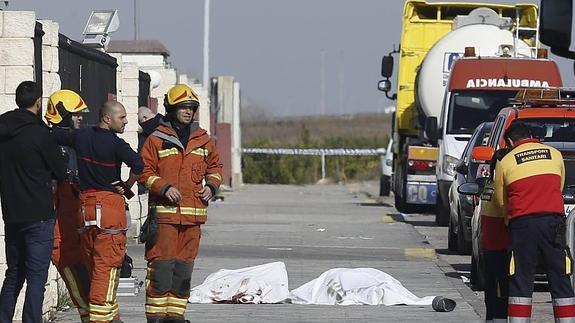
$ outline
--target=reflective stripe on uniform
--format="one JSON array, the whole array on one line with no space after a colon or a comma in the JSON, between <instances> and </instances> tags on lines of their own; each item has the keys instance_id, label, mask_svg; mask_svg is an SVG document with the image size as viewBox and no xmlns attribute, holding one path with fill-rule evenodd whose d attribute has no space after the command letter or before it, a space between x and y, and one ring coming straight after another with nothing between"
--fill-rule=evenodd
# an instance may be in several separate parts
<instances>
[{"instance_id":1,"label":"reflective stripe on uniform","mask_svg":"<svg viewBox=\"0 0 575 323\"><path fill-rule=\"evenodd\" d=\"M183 316L185 312L188 299L186 298L169 297L169 304L167 309L168 313L171 313Z\"/></svg>"},{"instance_id":2,"label":"reflective stripe on uniform","mask_svg":"<svg viewBox=\"0 0 575 323\"><path fill-rule=\"evenodd\" d=\"M222 181L222 176L220 174L216 173L212 174L208 174L207 177L211 177L215 178L220 181Z\"/></svg>"},{"instance_id":3,"label":"reflective stripe on uniform","mask_svg":"<svg viewBox=\"0 0 575 323\"><path fill-rule=\"evenodd\" d=\"M202 208L184 207L180 207L180 211L182 215L187 215L206 216L207 214L207 208Z\"/></svg>"},{"instance_id":4,"label":"reflective stripe on uniform","mask_svg":"<svg viewBox=\"0 0 575 323\"><path fill-rule=\"evenodd\" d=\"M156 208L157 213L173 213L173 214L177 213L177 207L167 206L165 206L157 205Z\"/></svg>"},{"instance_id":5,"label":"reflective stripe on uniform","mask_svg":"<svg viewBox=\"0 0 575 323\"><path fill-rule=\"evenodd\" d=\"M163 305L162 306L150 305L145 305L145 309L146 313L152 314L165 313L163 314L167 313L167 307Z\"/></svg>"},{"instance_id":6,"label":"reflective stripe on uniform","mask_svg":"<svg viewBox=\"0 0 575 323\"><path fill-rule=\"evenodd\" d=\"M113 320L115 316L119 313L118 304L108 305L103 305L89 304L90 312L90 321L109 321Z\"/></svg>"},{"instance_id":7,"label":"reflective stripe on uniform","mask_svg":"<svg viewBox=\"0 0 575 323\"><path fill-rule=\"evenodd\" d=\"M179 207L180 211L180 214L185 215L206 216L207 216L207 208L203 208L183 207ZM176 214L178 211L178 207L168 206L157 205L156 208L157 213L172 214Z\"/></svg>"},{"instance_id":8,"label":"reflective stripe on uniform","mask_svg":"<svg viewBox=\"0 0 575 323\"><path fill-rule=\"evenodd\" d=\"M146 300L146 304L160 305L164 305L168 303L169 299L168 297L153 297L147 296Z\"/></svg>"},{"instance_id":9,"label":"reflective stripe on uniform","mask_svg":"<svg viewBox=\"0 0 575 323\"><path fill-rule=\"evenodd\" d=\"M190 151L191 154L199 155L205 157L209 155L209 150L207 149L201 148L197 148Z\"/></svg>"},{"instance_id":10,"label":"reflective stripe on uniform","mask_svg":"<svg viewBox=\"0 0 575 323\"><path fill-rule=\"evenodd\" d=\"M508 297L508 321L510 322L517 323L530 322L530 319L532 311L532 298L524 297Z\"/></svg>"},{"instance_id":11,"label":"reflective stripe on uniform","mask_svg":"<svg viewBox=\"0 0 575 323\"><path fill-rule=\"evenodd\" d=\"M552 300L555 319L556 322L575 322L575 298L571 297L566 298L557 298Z\"/></svg>"},{"instance_id":12,"label":"reflective stripe on uniform","mask_svg":"<svg viewBox=\"0 0 575 323\"><path fill-rule=\"evenodd\" d=\"M183 308L178 306L168 306L167 311L167 313L171 313L183 316L185 312L186 309L185 306Z\"/></svg>"},{"instance_id":13,"label":"reflective stripe on uniform","mask_svg":"<svg viewBox=\"0 0 575 323\"><path fill-rule=\"evenodd\" d=\"M147 180L145 185L147 189L151 189L151 188L153 184L156 180L160 179L160 177L158 176L150 176Z\"/></svg>"},{"instance_id":14,"label":"reflective stripe on uniform","mask_svg":"<svg viewBox=\"0 0 575 323\"><path fill-rule=\"evenodd\" d=\"M158 154L159 158L163 158L171 155L175 155L179 154L178 148L174 147L173 148L161 150L158 151Z\"/></svg>"},{"instance_id":15,"label":"reflective stripe on uniform","mask_svg":"<svg viewBox=\"0 0 575 323\"><path fill-rule=\"evenodd\" d=\"M88 309L87 305L84 301L84 300L81 296L76 280L69 267L65 267L63 270L64 277L69 284L70 286L71 291L71 296L76 303L79 307L81 309Z\"/></svg>"},{"instance_id":16,"label":"reflective stripe on uniform","mask_svg":"<svg viewBox=\"0 0 575 323\"><path fill-rule=\"evenodd\" d=\"M117 272L117 268L111 268L109 277L108 288L106 299L106 302L113 304L115 303L115 288Z\"/></svg>"}]
</instances>

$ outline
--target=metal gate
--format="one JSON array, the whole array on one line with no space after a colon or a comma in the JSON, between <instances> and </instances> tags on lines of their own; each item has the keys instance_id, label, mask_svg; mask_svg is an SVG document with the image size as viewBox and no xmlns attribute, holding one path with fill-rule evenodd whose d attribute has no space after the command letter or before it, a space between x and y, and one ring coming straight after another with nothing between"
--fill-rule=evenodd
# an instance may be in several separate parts
<instances>
[{"instance_id":1,"label":"metal gate","mask_svg":"<svg viewBox=\"0 0 575 323\"><path fill-rule=\"evenodd\" d=\"M42 23L36 22L33 42L34 44L34 80L42 89L43 83L42 72L43 68L42 63L42 39L45 33L44 34ZM45 93L44 96L50 95Z\"/></svg>"},{"instance_id":2,"label":"metal gate","mask_svg":"<svg viewBox=\"0 0 575 323\"><path fill-rule=\"evenodd\" d=\"M144 106L148 106L149 102L148 101L150 94L150 76L149 74L142 71L139 71L139 86L138 103L139 107Z\"/></svg>"},{"instance_id":3,"label":"metal gate","mask_svg":"<svg viewBox=\"0 0 575 323\"><path fill-rule=\"evenodd\" d=\"M85 46L59 33L59 60L60 76L63 89L68 89L76 91L80 94L88 106L89 111L84 115L83 124L91 126L98 124L98 112L103 103L108 100L110 94L116 95L116 73L117 63L115 58L105 53Z\"/></svg>"}]
</instances>

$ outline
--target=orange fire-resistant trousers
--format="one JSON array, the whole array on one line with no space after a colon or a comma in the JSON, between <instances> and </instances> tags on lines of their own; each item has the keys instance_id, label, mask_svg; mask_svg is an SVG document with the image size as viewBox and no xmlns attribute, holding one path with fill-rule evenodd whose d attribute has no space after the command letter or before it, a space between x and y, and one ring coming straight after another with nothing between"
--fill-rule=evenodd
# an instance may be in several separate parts
<instances>
[{"instance_id":1,"label":"orange fire-resistant trousers","mask_svg":"<svg viewBox=\"0 0 575 323\"><path fill-rule=\"evenodd\" d=\"M183 318L190 293L191 281L191 276L195 259L198 253L201 234L200 225L186 225L158 223L158 237L154 246L146 249L147 270L146 285L146 317L151 318Z\"/></svg>"},{"instance_id":2,"label":"orange fire-resistant trousers","mask_svg":"<svg viewBox=\"0 0 575 323\"><path fill-rule=\"evenodd\" d=\"M88 322L89 318L88 297L90 286L89 270L84 259L80 247L80 235L78 231L83 225L80 215L80 202L77 189L73 183L66 181L60 184L55 199L55 204L57 209L54 233L54 240L52 256L52 261L60 274L66 286L72 301L78 310L82 323Z\"/></svg>"},{"instance_id":3,"label":"orange fire-resistant trousers","mask_svg":"<svg viewBox=\"0 0 575 323\"><path fill-rule=\"evenodd\" d=\"M81 239L83 253L91 271L91 285L89 296L89 322L109 322L120 319L119 308L117 303L116 296L120 275L120 270L126 253L126 233L122 231L111 233L115 230L122 230L127 227L125 213L125 204L123 196L116 193L101 191L95 192L84 192L80 195L82 214L86 220L91 221L96 219L97 207L100 211L101 215L100 227L93 225L86 227Z\"/></svg>"}]
</instances>

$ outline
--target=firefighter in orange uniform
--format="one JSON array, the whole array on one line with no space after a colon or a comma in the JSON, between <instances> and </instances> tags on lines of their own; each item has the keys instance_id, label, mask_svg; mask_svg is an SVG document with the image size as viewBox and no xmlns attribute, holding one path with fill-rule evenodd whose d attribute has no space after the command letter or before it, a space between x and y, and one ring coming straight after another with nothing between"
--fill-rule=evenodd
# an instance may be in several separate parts
<instances>
[{"instance_id":1,"label":"firefighter in orange uniform","mask_svg":"<svg viewBox=\"0 0 575 323\"><path fill-rule=\"evenodd\" d=\"M113 100L104 103L99 112L99 122L98 126L79 129L72 132L55 131L59 144L74 148L77 154L80 184L81 215L84 223L81 239L81 248L90 269L89 318L90 322L108 322L121 323L118 303L116 297L120 270L125 256L127 223L124 194L128 196L128 191L138 178L143 170L143 162L140 156L122 139L116 133L123 133L127 122L126 110L122 104ZM126 182L122 182L120 176L122 162L130 167L130 177Z\"/></svg>"},{"instance_id":2,"label":"firefighter in orange uniform","mask_svg":"<svg viewBox=\"0 0 575 323\"><path fill-rule=\"evenodd\" d=\"M481 195L480 207L481 235L481 248L483 253L485 280L484 300L486 309L486 321L494 323L503 323L507 322L508 291L507 261L508 230L505 220L505 211L497 205L493 197L494 192L493 187L493 177L497 162L503 158L505 151L500 149L494 156L490 164L491 171Z\"/></svg>"},{"instance_id":3,"label":"firefighter in orange uniform","mask_svg":"<svg viewBox=\"0 0 575 323\"><path fill-rule=\"evenodd\" d=\"M80 250L80 235L78 230L84 225L80 215L79 185L78 170L75 150L61 145L61 151L67 162L67 178L59 186L55 197L56 215L52 261L64 281L71 299L78 310L82 322L89 322L88 298L90 283L89 270ZM72 90L60 90L55 92L50 96L45 117L49 124L67 131L78 129L82 119L81 112L88 107L81 97Z\"/></svg>"},{"instance_id":4,"label":"firefighter in orange uniform","mask_svg":"<svg viewBox=\"0 0 575 323\"><path fill-rule=\"evenodd\" d=\"M538 257L541 256L546 266L554 313L556 322L575 322L575 296L570 280L572 262L568 249L566 248L564 203L562 194L565 172L562 155L557 149L541 143L531 136L530 128L521 121L514 121L504 134L505 139L512 149L497 165L495 171L494 196L499 206L505 208L509 221L510 244L509 277L508 322L529 322L531 317L533 288Z\"/></svg>"},{"instance_id":5,"label":"firefighter in orange uniform","mask_svg":"<svg viewBox=\"0 0 575 323\"><path fill-rule=\"evenodd\" d=\"M145 142L141 152L144 162L144 171L140 180L150 191L150 203L157 215L158 226L155 243L146 245L146 256L148 273L146 281L146 310L147 322L186 322L184 315L190 291L190 284L194 261L198 253L200 236L200 225L206 222L208 202L218 189L221 182L222 165L214 143L204 129L200 128L194 118L199 106L198 98L191 88L185 85L179 84L171 88L165 97L166 116L161 120L160 124Z\"/></svg>"}]
</instances>

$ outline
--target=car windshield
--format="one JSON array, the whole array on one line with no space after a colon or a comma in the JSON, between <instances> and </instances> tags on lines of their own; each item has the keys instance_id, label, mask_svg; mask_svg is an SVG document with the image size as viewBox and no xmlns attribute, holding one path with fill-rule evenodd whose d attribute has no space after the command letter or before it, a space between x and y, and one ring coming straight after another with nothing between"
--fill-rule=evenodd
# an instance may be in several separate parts
<instances>
[{"instance_id":1,"label":"car windshield","mask_svg":"<svg viewBox=\"0 0 575 323\"><path fill-rule=\"evenodd\" d=\"M508 105L508 100L516 95L516 91L473 90L453 92L450 102L450 106L447 125L447 134L472 134L475 128L483 122L494 120L501 109Z\"/></svg>"},{"instance_id":2,"label":"car windshield","mask_svg":"<svg viewBox=\"0 0 575 323\"><path fill-rule=\"evenodd\" d=\"M534 137L538 138L541 141L547 143L571 143L575 142L575 119L553 118L538 118L536 119L522 119L521 121L529 126ZM557 148L561 150L558 146Z\"/></svg>"}]
</instances>

